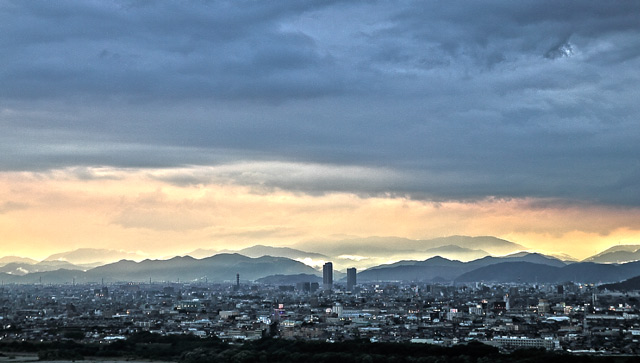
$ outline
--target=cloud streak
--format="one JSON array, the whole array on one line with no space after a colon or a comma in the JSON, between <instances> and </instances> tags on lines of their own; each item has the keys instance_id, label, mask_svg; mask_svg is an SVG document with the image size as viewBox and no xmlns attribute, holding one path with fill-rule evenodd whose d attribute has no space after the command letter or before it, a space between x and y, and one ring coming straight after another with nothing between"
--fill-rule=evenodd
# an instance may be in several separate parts
<instances>
[{"instance_id":1,"label":"cloud streak","mask_svg":"<svg viewBox=\"0 0 640 363\"><path fill-rule=\"evenodd\" d=\"M133 246L153 257L180 255L199 248L219 250L227 248L236 249L258 244L283 246L300 242L324 240L333 234L344 236L396 235L414 239L425 239L456 234L467 235L495 235L544 252L564 252L581 258L618 243L632 243L640 237L640 208L560 204L554 200L526 199L487 199L470 202L434 202L387 196L362 198L350 193L338 192L312 195L275 188L267 190L202 179L197 183L177 184L158 179L158 175L174 175L175 169L131 170L103 169L86 172L114 176L109 178L86 178L74 169L61 169L43 173L0 173L0 200L15 200L28 201L28 209L4 204L14 209L0 214L0 228L6 253L45 258L49 254L90 246L100 248L131 250Z\"/></svg>"}]
</instances>

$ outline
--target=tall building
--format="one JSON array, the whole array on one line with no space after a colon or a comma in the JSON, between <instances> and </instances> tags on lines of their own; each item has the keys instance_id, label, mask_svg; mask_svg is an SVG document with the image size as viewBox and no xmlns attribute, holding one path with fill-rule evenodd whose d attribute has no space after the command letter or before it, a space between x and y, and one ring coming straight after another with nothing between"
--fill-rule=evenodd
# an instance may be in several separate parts
<instances>
[{"instance_id":1,"label":"tall building","mask_svg":"<svg viewBox=\"0 0 640 363\"><path fill-rule=\"evenodd\" d=\"M323 289L326 290L330 290L332 289L333 281L333 266L331 262L328 262L323 265Z\"/></svg>"},{"instance_id":2,"label":"tall building","mask_svg":"<svg viewBox=\"0 0 640 363\"><path fill-rule=\"evenodd\" d=\"M357 274L356 268L348 268L347 271L347 290L349 291L353 291L353 288L356 284L356 272Z\"/></svg>"}]
</instances>

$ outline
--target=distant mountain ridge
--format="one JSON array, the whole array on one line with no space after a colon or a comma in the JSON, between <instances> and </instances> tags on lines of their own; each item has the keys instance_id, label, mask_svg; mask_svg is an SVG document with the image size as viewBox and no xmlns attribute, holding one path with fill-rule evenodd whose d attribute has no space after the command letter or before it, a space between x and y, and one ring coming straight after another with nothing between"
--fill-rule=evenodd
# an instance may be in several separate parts
<instances>
[{"instance_id":1,"label":"distant mountain ridge","mask_svg":"<svg viewBox=\"0 0 640 363\"><path fill-rule=\"evenodd\" d=\"M294 247L333 256L346 255L379 256L407 253L426 252L431 249L452 246L473 250L481 250L493 255L502 255L527 250L528 248L513 242L490 236L479 236L475 237L465 236L453 236L436 238L425 240L415 240L392 236L390 237L377 237L355 238L333 241L310 241L298 243Z\"/></svg>"},{"instance_id":2,"label":"distant mountain ridge","mask_svg":"<svg viewBox=\"0 0 640 363\"><path fill-rule=\"evenodd\" d=\"M301 273L305 274L318 275L318 271L300 262L285 258L265 256L257 258L252 258L238 254L219 254L203 259L196 259L190 256L176 257L166 260L144 260L139 262L124 260L94 268L87 271L63 269L59 269L55 271L29 273L21 276L4 273L0 273L4 282L13 283L68 283L73 280L78 283L127 281L132 282L159 281L209 281L214 282L235 281L236 274L240 274L242 279L252 281L265 276L280 274L292 275Z\"/></svg>"},{"instance_id":3,"label":"distant mountain ridge","mask_svg":"<svg viewBox=\"0 0 640 363\"><path fill-rule=\"evenodd\" d=\"M339 281L344 275L344 268L358 266L358 281L418 281L463 282L484 281L507 282L552 282L568 280L586 282L617 282L640 274L640 262L620 263L629 260L640 260L640 245L624 245L614 246L581 262L561 260L551 256L528 252L526 247L506 240L488 236L452 236L425 240L413 240L397 237L377 237L355 238L311 244L307 242L294 245L310 247L311 252L300 248L257 245L226 253L209 250L195 250L208 255L198 259L193 256L176 257L164 260L141 260L139 253L89 248L54 254L41 262L26 258L14 256L0 257L0 275L5 282L25 283L42 282L51 283L80 282L117 281L218 281L233 281L237 272L244 281L293 281L301 274L320 276L318 266L325 261L334 262L334 281ZM412 256L429 256L424 259L416 259ZM501 257L489 255L499 253L503 253Z\"/></svg>"},{"instance_id":4,"label":"distant mountain ridge","mask_svg":"<svg viewBox=\"0 0 640 363\"><path fill-rule=\"evenodd\" d=\"M224 253L201 259L188 256L176 257L166 260L144 260L139 262L123 260L84 271L64 261L45 261L36 265L16 264L0 272L0 278L6 283L71 283L109 282L184 281L234 282L237 273L245 281L262 281L271 283L293 284L300 279L320 281L320 271L293 259L268 256L253 258L238 254ZM390 281L473 282L558 282L567 281L590 282L617 282L640 274L640 261L620 265L579 262L567 264L555 258L535 253L518 253L498 258L489 256L467 262L452 260L437 256L422 261L405 260L390 264L377 266L358 273L358 282ZM334 281L339 281L345 274L334 269ZM26 271L15 272L20 266ZM27 270L28 266L35 270Z\"/></svg>"},{"instance_id":5,"label":"distant mountain ridge","mask_svg":"<svg viewBox=\"0 0 640 363\"><path fill-rule=\"evenodd\" d=\"M473 266L482 266L505 262L525 262L534 263L558 267L562 267L566 266L566 263L554 257L538 253L534 253L520 252L501 257L488 256L474 261L470 261L469 264Z\"/></svg>"},{"instance_id":6,"label":"distant mountain ridge","mask_svg":"<svg viewBox=\"0 0 640 363\"><path fill-rule=\"evenodd\" d=\"M320 260L330 260L328 256L318 253L312 252L308 252L288 247L277 247L261 245L255 245L236 251L228 250L214 251L216 250L199 249L189 253L186 255L199 258L209 257L221 253L237 253L249 257L255 258L264 256L283 257L293 259L303 259L308 258Z\"/></svg>"},{"instance_id":7,"label":"distant mountain ridge","mask_svg":"<svg viewBox=\"0 0 640 363\"><path fill-rule=\"evenodd\" d=\"M106 249L86 248L81 248L76 250L53 254L42 261L65 261L76 265L83 264L108 263L124 259L139 260L144 257L136 253Z\"/></svg>"},{"instance_id":8,"label":"distant mountain ridge","mask_svg":"<svg viewBox=\"0 0 640 363\"><path fill-rule=\"evenodd\" d=\"M442 257L437 256L423 261L402 261L388 265L383 265L363 271L357 275L360 281L382 281L386 280L417 281L430 281L436 278L451 281L468 272L471 272L482 267L509 262L523 262L539 264L543 266L556 267L565 267L565 263L555 258L535 253L529 253L523 254L517 253L517 254L501 257L493 257L489 256L469 262L452 261Z\"/></svg>"},{"instance_id":9,"label":"distant mountain ridge","mask_svg":"<svg viewBox=\"0 0 640 363\"><path fill-rule=\"evenodd\" d=\"M425 250L426 253L437 255L445 258L469 261L485 257L490 255L489 253L483 250L479 249L473 249L469 248L461 247L457 245L447 245L443 246L432 248Z\"/></svg>"},{"instance_id":10,"label":"distant mountain ridge","mask_svg":"<svg viewBox=\"0 0 640 363\"><path fill-rule=\"evenodd\" d=\"M584 262L609 263L622 263L636 261L640 260L640 245L616 245L605 250L595 255L585 259Z\"/></svg>"},{"instance_id":11,"label":"distant mountain ridge","mask_svg":"<svg viewBox=\"0 0 640 363\"><path fill-rule=\"evenodd\" d=\"M89 269L82 266L74 265L68 262L64 261L44 261L33 264L21 263L9 263L3 266L0 266L0 272L2 272L13 275L25 275L31 273L44 272L53 271L61 269L74 270L85 270Z\"/></svg>"},{"instance_id":12,"label":"distant mountain ridge","mask_svg":"<svg viewBox=\"0 0 640 363\"><path fill-rule=\"evenodd\" d=\"M277 247L261 245L256 245L236 251L207 249L198 249L186 254L196 258L205 258L221 253L239 253L249 257L273 256L291 258L316 267L326 261L332 260L337 269L344 269L348 267L368 268L392 260L420 257L424 258L440 255L450 259L469 261L492 254L504 254L527 249L521 245L494 237L484 236L477 237L459 236L451 236L426 240L414 240L398 237L376 237L356 238L310 245L310 249L293 248L304 243L292 246ZM123 259L139 261L145 258L140 253L95 248L82 248L53 254L42 260L49 262L67 262L82 269L89 269L96 266L118 261ZM37 260L15 256L0 257L0 267L9 263L38 264ZM34 270L19 265L20 270ZM78 269L73 266L59 267ZM488 250L481 249L484 245Z\"/></svg>"},{"instance_id":13,"label":"distant mountain ridge","mask_svg":"<svg viewBox=\"0 0 640 363\"><path fill-rule=\"evenodd\" d=\"M612 264L601 264L589 262L581 262L569 264L563 267L559 267L544 265L538 263L522 262L514 262L512 263L501 263L483 267L466 273L455 279L459 282L476 282L481 281L504 282L554 282L570 281L596 283L618 282L640 274L640 262L632 262L618 265Z\"/></svg>"},{"instance_id":14,"label":"distant mountain ridge","mask_svg":"<svg viewBox=\"0 0 640 363\"><path fill-rule=\"evenodd\" d=\"M478 249L483 250L492 255L504 255L516 252L529 250L528 248L516 243L495 237L491 236L475 236L477 237L455 235L453 236L436 238L426 241L430 241L433 243L437 243L441 246L446 245L455 245L471 249Z\"/></svg>"},{"instance_id":15,"label":"distant mountain ridge","mask_svg":"<svg viewBox=\"0 0 640 363\"><path fill-rule=\"evenodd\" d=\"M6 265L10 263L29 264L34 264L38 263L38 261L30 258L21 257L17 256L5 256L0 258L0 266L2 266Z\"/></svg>"},{"instance_id":16,"label":"distant mountain ridge","mask_svg":"<svg viewBox=\"0 0 640 363\"><path fill-rule=\"evenodd\" d=\"M189 256L177 257L167 260L145 260L138 263L127 261L123 261L99 267L87 272L89 276L104 276L113 279L143 281L149 278L158 280L173 281L180 279L184 281L204 280L219 281L230 281L235 280L236 273L240 274L242 279L253 280L262 277L279 273L286 274L294 274L301 273L318 274L316 270L299 262L286 258L265 256L257 258L253 258L237 254L218 254L204 259L196 259Z\"/></svg>"},{"instance_id":17,"label":"distant mountain ridge","mask_svg":"<svg viewBox=\"0 0 640 363\"><path fill-rule=\"evenodd\" d=\"M520 254L502 257L488 257L468 262L453 261L440 257L431 258L424 261L403 261L366 270L358 274L358 281L428 281L483 282L495 282L500 283L515 282L525 282L529 283L542 282L557 282L570 281L594 283L617 282L640 274L640 262L632 262L618 265L587 262L577 262L566 264L556 258L534 253L524 255Z\"/></svg>"}]
</instances>

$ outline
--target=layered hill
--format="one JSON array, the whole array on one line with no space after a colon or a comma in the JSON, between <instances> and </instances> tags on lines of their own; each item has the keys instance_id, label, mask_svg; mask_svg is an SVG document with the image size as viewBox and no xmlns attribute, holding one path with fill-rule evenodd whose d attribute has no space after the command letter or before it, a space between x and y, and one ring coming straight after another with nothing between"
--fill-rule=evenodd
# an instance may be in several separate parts
<instances>
[{"instance_id":1,"label":"layered hill","mask_svg":"<svg viewBox=\"0 0 640 363\"><path fill-rule=\"evenodd\" d=\"M607 263L623 263L635 261L640 261L640 245L618 245L607 249L599 253L584 260L584 262Z\"/></svg>"},{"instance_id":2,"label":"layered hill","mask_svg":"<svg viewBox=\"0 0 640 363\"><path fill-rule=\"evenodd\" d=\"M451 281L468 272L473 271L482 267L509 262L524 262L538 264L550 267L558 267L565 266L565 263L557 259L539 254L533 253L522 254L518 254L502 257L493 257L489 256L469 262L463 262L455 260L451 260L438 256L422 261L402 261L387 265L380 266L366 270L358 274L359 281L435 281Z\"/></svg>"},{"instance_id":3,"label":"layered hill","mask_svg":"<svg viewBox=\"0 0 640 363\"><path fill-rule=\"evenodd\" d=\"M467 262L454 261L438 257L431 258L424 261L402 261L393 264L380 266L362 272L358 274L359 281L442 281L468 282L525 282L529 283L542 282L556 282L571 281L595 283L616 282L635 276L640 275L640 262L634 262L623 264L600 264L589 262L579 262L567 264L555 258L539 254L519 254L503 257L487 257L473 261Z\"/></svg>"},{"instance_id":4,"label":"layered hill","mask_svg":"<svg viewBox=\"0 0 640 363\"><path fill-rule=\"evenodd\" d=\"M276 247L261 245L256 245L236 251L225 250L221 251L217 251L209 249L198 249L187 254L189 256L197 258L206 258L221 253L237 253L249 257L256 258L264 256L281 257L297 260L309 259L318 260L323 260L327 261L331 259L328 256L318 253L304 251L288 247Z\"/></svg>"},{"instance_id":5,"label":"layered hill","mask_svg":"<svg viewBox=\"0 0 640 363\"><path fill-rule=\"evenodd\" d=\"M482 267L465 273L457 277L454 281L461 282L526 282L530 283L541 282L557 282L570 281L594 283L617 282L640 274L640 262L633 262L619 265L609 264L598 264L590 262L575 263L560 267L528 262L506 262Z\"/></svg>"},{"instance_id":6,"label":"layered hill","mask_svg":"<svg viewBox=\"0 0 640 363\"><path fill-rule=\"evenodd\" d=\"M415 240L398 237L374 237L346 239L335 241L310 241L298 243L294 247L331 256L350 255L358 255L370 257L375 256L386 256L407 253L423 253L433 249L448 246L456 246L468 250L479 250L494 255L502 255L527 250L527 248L516 243L490 236L480 236L476 237L464 236L450 236L425 240Z\"/></svg>"},{"instance_id":7,"label":"layered hill","mask_svg":"<svg viewBox=\"0 0 640 363\"><path fill-rule=\"evenodd\" d=\"M526 247L506 240L488 236L473 237L463 236L452 236L425 240L414 240L396 237L373 237L298 244L298 248L257 245L234 252L222 253L206 249L193 251L190 256L176 257L166 260L139 260L140 254L102 249L81 249L52 255L41 262L13 256L0 259L0 276L5 283L54 283L114 281L206 281L214 282L234 281L237 272L242 280L259 281L273 283L285 282L292 283L302 279L319 281L319 277L311 280L308 276L319 276L318 265L326 261L334 262L334 281L341 281L346 267L357 267L359 282L388 281L408 281L469 282L479 281L510 282L544 282L575 281L600 283L615 282L640 275L640 262L616 263L640 256L640 245L615 246L582 262L569 262L550 256L526 252ZM103 262L125 256L117 261Z\"/></svg>"},{"instance_id":8,"label":"layered hill","mask_svg":"<svg viewBox=\"0 0 640 363\"><path fill-rule=\"evenodd\" d=\"M285 258L265 256L258 258L252 258L238 254L219 254L203 259L196 259L190 256L173 258L168 260L144 260L139 262L124 260L94 268L87 271L63 269L59 269L55 271L29 273L21 276L4 273L0 274L6 283L68 283L74 281L78 283L97 282L103 281L107 282L126 281L137 282L152 281L208 281L212 282L235 281L236 273L240 273L242 280L254 280L271 275L282 274L311 274L318 275L318 271L300 262Z\"/></svg>"},{"instance_id":9,"label":"layered hill","mask_svg":"<svg viewBox=\"0 0 640 363\"><path fill-rule=\"evenodd\" d=\"M28 258L16 256L6 256L0 258L0 266L4 266L11 263L24 264L34 264L38 263L38 261Z\"/></svg>"},{"instance_id":10,"label":"layered hill","mask_svg":"<svg viewBox=\"0 0 640 363\"><path fill-rule=\"evenodd\" d=\"M76 249L76 250L53 254L45 259L44 261L65 261L75 265L90 264L103 264L118 261L123 259L138 260L142 259L144 257L136 253L104 249L86 248Z\"/></svg>"},{"instance_id":11,"label":"layered hill","mask_svg":"<svg viewBox=\"0 0 640 363\"><path fill-rule=\"evenodd\" d=\"M603 290L627 291L640 290L640 276L636 276L617 283L605 284L598 287Z\"/></svg>"},{"instance_id":12,"label":"layered hill","mask_svg":"<svg viewBox=\"0 0 640 363\"><path fill-rule=\"evenodd\" d=\"M74 270L86 270L94 266L78 266L65 261L42 261L34 264L22 263L14 262L16 263L9 263L0 267L0 272L6 273L12 275L25 275L31 273L54 271L61 269Z\"/></svg>"},{"instance_id":13,"label":"layered hill","mask_svg":"<svg viewBox=\"0 0 640 363\"><path fill-rule=\"evenodd\" d=\"M489 253L481 249L476 249L461 247L457 245L447 245L439 247L431 248L424 251L425 253L430 254L434 256L440 256L449 259L453 259L463 261L470 261L485 257L490 255Z\"/></svg>"}]
</instances>

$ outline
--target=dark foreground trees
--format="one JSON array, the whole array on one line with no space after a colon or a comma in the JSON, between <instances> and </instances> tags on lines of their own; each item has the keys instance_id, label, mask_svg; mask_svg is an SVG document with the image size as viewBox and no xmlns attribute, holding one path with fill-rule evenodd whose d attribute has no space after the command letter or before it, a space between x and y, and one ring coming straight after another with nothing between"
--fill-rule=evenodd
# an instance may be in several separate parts
<instances>
[{"instance_id":1,"label":"dark foreground trees","mask_svg":"<svg viewBox=\"0 0 640 363\"><path fill-rule=\"evenodd\" d=\"M535 362L553 363L558 362L610 362L619 363L636 361L636 357L611 357L581 356L549 352L534 349L517 351L509 354L500 353L496 348L477 342L451 347L444 347L422 344L400 343L373 343L363 340L335 343L274 339L268 338L242 344L227 344L216 338L203 339L188 335L163 336L147 333L138 333L126 339L108 344L82 344L71 341L61 342L25 343L0 343L0 350L5 351L37 352L41 360L68 360L75 361L93 357L108 357L122 359L143 359L189 363L222 362L416 362L442 363Z\"/></svg>"}]
</instances>

